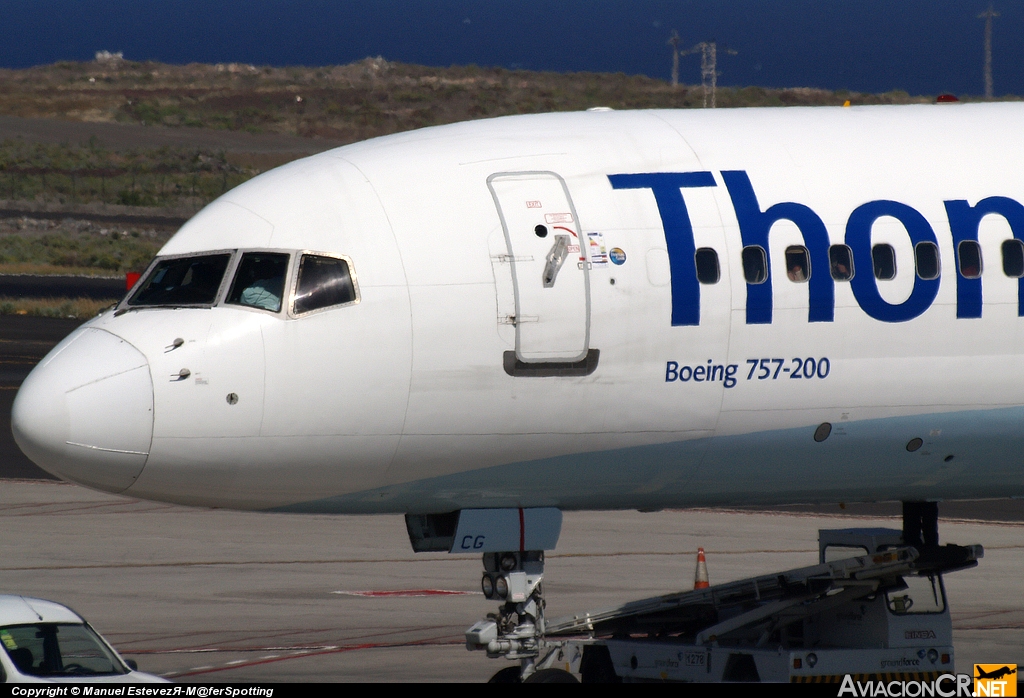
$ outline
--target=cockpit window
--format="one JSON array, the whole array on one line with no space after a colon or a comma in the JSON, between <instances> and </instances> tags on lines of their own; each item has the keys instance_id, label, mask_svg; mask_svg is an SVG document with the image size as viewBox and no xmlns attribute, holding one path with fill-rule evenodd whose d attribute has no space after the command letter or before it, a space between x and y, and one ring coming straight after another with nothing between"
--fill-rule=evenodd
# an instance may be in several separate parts
<instances>
[{"instance_id":1,"label":"cockpit window","mask_svg":"<svg viewBox=\"0 0 1024 698\"><path fill-rule=\"evenodd\" d=\"M278 312L281 307L289 256L285 254L263 253L243 253L237 269L226 303L240 305Z\"/></svg>"},{"instance_id":2,"label":"cockpit window","mask_svg":"<svg viewBox=\"0 0 1024 698\"><path fill-rule=\"evenodd\" d=\"M351 303L357 300L356 290L348 262L339 258L307 254L302 256L299 269L293 312L299 314L331 306Z\"/></svg>"},{"instance_id":3,"label":"cockpit window","mask_svg":"<svg viewBox=\"0 0 1024 698\"><path fill-rule=\"evenodd\" d=\"M229 253L167 259L158 262L146 278L138 285L138 289L127 302L131 306L159 306L212 305L215 301L230 258Z\"/></svg>"}]
</instances>

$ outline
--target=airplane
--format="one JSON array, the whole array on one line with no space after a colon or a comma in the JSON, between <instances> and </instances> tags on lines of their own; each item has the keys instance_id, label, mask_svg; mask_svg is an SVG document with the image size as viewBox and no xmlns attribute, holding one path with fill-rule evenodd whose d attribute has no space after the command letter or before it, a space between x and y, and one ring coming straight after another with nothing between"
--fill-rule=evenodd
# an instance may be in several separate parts
<instances>
[{"instance_id":1,"label":"airplane","mask_svg":"<svg viewBox=\"0 0 1024 698\"><path fill-rule=\"evenodd\" d=\"M977 666L975 667L976 675L974 678L979 679L993 679L997 680L1009 675L1016 673L1016 668L1011 669L1009 666L1004 666L991 672L987 672Z\"/></svg>"},{"instance_id":2,"label":"airplane","mask_svg":"<svg viewBox=\"0 0 1024 698\"><path fill-rule=\"evenodd\" d=\"M183 225L118 306L87 322L54 348L23 383L12 408L13 435L26 456L53 475L99 490L191 506L335 514L404 513L414 549L484 554L484 587L503 580L507 598L538 599L544 551L555 547L564 511L902 500L907 543L936 545L938 500L1024 496L1024 140L1020 135L1024 105L1004 103L859 107L580 112L506 117L421 129L349 145L279 167L228 191ZM519 615L535 623L543 604ZM525 575L511 591L505 572Z\"/></svg>"}]
</instances>

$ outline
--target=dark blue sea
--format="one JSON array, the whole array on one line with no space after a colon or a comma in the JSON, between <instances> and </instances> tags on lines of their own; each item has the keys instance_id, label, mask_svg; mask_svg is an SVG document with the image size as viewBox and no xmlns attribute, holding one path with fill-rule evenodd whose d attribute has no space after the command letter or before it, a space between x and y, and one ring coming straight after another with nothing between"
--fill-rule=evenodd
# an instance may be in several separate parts
<instances>
[{"instance_id":1,"label":"dark blue sea","mask_svg":"<svg viewBox=\"0 0 1024 698\"><path fill-rule=\"evenodd\" d=\"M126 59L170 62L241 62L262 65L336 65L378 55L390 60L438 66L465 64L559 71L616 71L669 79L671 61L667 39L675 28L685 47L712 40L737 52L719 60L720 84L777 87L803 86L873 92L904 90L914 94L982 94L984 20L977 18L989 2L979 0L360 0L0 0L0 20L4 29L0 43L0 67L22 67L64 60L89 60L98 50L123 51ZM996 94L1024 94L1024 0L999 0L993 27L993 74ZM688 83L699 82L699 57L691 55L682 58L681 80Z\"/></svg>"}]
</instances>

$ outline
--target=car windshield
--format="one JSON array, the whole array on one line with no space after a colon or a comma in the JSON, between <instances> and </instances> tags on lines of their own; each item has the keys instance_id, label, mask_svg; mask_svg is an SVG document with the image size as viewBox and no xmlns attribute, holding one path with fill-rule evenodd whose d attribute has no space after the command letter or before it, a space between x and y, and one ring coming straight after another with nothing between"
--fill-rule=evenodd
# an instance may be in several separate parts
<instances>
[{"instance_id":1,"label":"car windshield","mask_svg":"<svg viewBox=\"0 0 1024 698\"><path fill-rule=\"evenodd\" d=\"M230 253L217 254L160 260L142 282L138 285L138 289L128 301L128 306L159 306L212 305L215 301L230 258Z\"/></svg>"},{"instance_id":2,"label":"car windshield","mask_svg":"<svg viewBox=\"0 0 1024 698\"><path fill-rule=\"evenodd\" d=\"M92 629L85 624L68 624L41 623L37 624L0 627L0 640L7 654L20 673L30 676L46 677L126 674L128 670Z\"/></svg>"}]
</instances>

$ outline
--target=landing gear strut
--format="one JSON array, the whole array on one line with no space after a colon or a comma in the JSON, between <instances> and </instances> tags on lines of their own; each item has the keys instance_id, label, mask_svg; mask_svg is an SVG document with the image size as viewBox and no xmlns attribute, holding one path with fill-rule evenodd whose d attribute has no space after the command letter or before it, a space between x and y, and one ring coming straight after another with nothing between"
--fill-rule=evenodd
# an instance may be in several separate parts
<instances>
[{"instance_id":1,"label":"landing gear strut","mask_svg":"<svg viewBox=\"0 0 1024 698\"><path fill-rule=\"evenodd\" d=\"M903 537L905 545L913 546L919 549L923 546L935 546L939 545L938 526L938 504L934 502L919 502L903 501L902 505L903 517Z\"/></svg>"},{"instance_id":2,"label":"landing gear strut","mask_svg":"<svg viewBox=\"0 0 1024 698\"><path fill-rule=\"evenodd\" d=\"M503 657L521 662L520 678L524 681L539 671L535 662L543 649L545 601L542 592L544 561L543 551L520 551L514 552L487 553L483 555L484 570L481 582L482 591L487 599L501 602L497 613L489 614L486 619L477 623L467 631L467 648L472 649L485 649L489 658ZM507 676L512 673L504 670L500 674Z\"/></svg>"}]
</instances>

